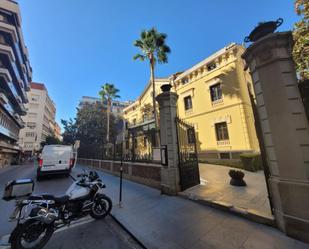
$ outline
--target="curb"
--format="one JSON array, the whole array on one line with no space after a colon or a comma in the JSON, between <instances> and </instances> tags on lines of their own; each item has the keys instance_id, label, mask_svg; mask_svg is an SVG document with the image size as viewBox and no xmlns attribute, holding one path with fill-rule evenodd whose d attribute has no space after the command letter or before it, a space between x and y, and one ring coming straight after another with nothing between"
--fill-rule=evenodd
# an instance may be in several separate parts
<instances>
[{"instance_id":1,"label":"curb","mask_svg":"<svg viewBox=\"0 0 309 249\"><path fill-rule=\"evenodd\" d=\"M110 213L110 215L109 213L110 217L112 217L115 222L130 235L143 249L147 249L147 247L138 239L136 237L133 233L131 233L129 229L120 222L115 216Z\"/></svg>"},{"instance_id":2,"label":"curb","mask_svg":"<svg viewBox=\"0 0 309 249\"><path fill-rule=\"evenodd\" d=\"M178 196L185 199L193 201L202 205L210 207L224 211L242 217L251 221L265 225L272 227L277 228L274 218L270 217L267 216L257 211L252 209L248 209L237 207L233 205L230 203L222 201L216 201L209 199L205 199L200 197L196 195L189 195L182 193L178 193Z\"/></svg>"}]
</instances>

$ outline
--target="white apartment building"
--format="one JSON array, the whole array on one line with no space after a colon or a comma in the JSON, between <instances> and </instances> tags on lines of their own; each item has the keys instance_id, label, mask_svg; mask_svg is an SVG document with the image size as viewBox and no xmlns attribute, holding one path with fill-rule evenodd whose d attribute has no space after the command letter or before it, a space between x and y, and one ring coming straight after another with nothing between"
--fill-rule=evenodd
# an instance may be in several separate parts
<instances>
[{"instance_id":1,"label":"white apartment building","mask_svg":"<svg viewBox=\"0 0 309 249\"><path fill-rule=\"evenodd\" d=\"M123 112L123 109L130 105L130 104L134 102L130 101L123 101L113 100L112 102L111 111L116 117L121 116L122 116ZM101 102L103 101L99 98L86 96L82 96L82 99L80 100L79 107L82 107L85 103L91 104L99 102ZM104 105L107 105L107 103L104 103Z\"/></svg>"},{"instance_id":2,"label":"white apartment building","mask_svg":"<svg viewBox=\"0 0 309 249\"><path fill-rule=\"evenodd\" d=\"M56 124L55 119L56 108L54 103L49 96L46 88L44 84L40 83L31 83L31 90L27 93L29 102L26 106L27 110L27 115L22 118L25 124L25 128L20 131L19 138L19 144L25 154L32 154L40 149L40 143L46 140L46 136L55 136L55 128Z\"/></svg>"}]
</instances>

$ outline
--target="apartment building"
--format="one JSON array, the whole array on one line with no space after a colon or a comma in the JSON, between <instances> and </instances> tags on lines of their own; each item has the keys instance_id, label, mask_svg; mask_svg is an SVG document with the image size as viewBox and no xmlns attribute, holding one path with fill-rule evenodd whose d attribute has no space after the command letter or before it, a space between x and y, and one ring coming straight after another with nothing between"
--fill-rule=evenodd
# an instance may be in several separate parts
<instances>
[{"instance_id":1,"label":"apartment building","mask_svg":"<svg viewBox=\"0 0 309 249\"><path fill-rule=\"evenodd\" d=\"M248 89L252 88L251 76L245 71L241 55L244 51L244 47L234 43L223 48L199 63L181 73L177 73L168 78L156 80L156 93L160 94L160 85L169 83L173 86L172 90L178 94L177 108L178 116L195 127L196 143L199 159L204 160L213 161L217 160L238 159L241 153L259 151L259 147L255 131L254 120ZM154 126L152 102L152 89L149 83L141 96L132 104L124 109L124 117L128 123L127 127L130 129L140 127L145 130L145 125L150 125ZM147 141L143 143L147 148L149 143ZM152 118L149 118L149 109Z\"/></svg>"},{"instance_id":2,"label":"apartment building","mask_svg":"<svg viewBox=\"0 0 309 249\"><path fill-rule=\"evenodd\" d=\"M112 102L111 111L116 117L121 116L122 116L123 112L123 109L128 106L128 105L132 103L131 101L123 101L113 100ZM84 104L88 103L89 104L100 102L102 102L103 101L99 98L86 96L82 96L82 99L80 100L79 107L81 108ZM105 104L107 108L107 102L104 102L104 106Z\"/></svg>"},{"instance_id":3,"label":"apartment building","mask_svg":"<svg viewBox=\"0 0 309 249\"><path fill-rule=\"evenodd\" d=\"M14 157L14 155L16 159L21 149L17 146L19 132L24 126L21 116L26 114L26 110L25 105L28 101L27 92L30 88L30 84L32 76L32 69L30 65L28 51L24 41L21 26L21 16L18 4L14 1L2 0L0 2L0 166L9 165Z\"/></svg>"},{"instance_id":4,"label":"apartment building","mask_svg":"<svg viewBox=\"0 0 309 249\"><path fill-rule=\"evenodd\" d=\"M57 122L55 122L54 127L54 136L61 141L62 141L63 138L62 137L61 128Z\"/></svg>"},{"instance_id":5,"label":"apartment building","mask_svg":"<svg viewBox=\"0 0 309 249\"><path fill-rule=\"evenodd\" d=\"M40 83L36 83L32 82L30 91L28 92L28 96L29 102L26 107L28 111L26 116L22 117L25 123L25 127L20 131L19 138L20 136L19 143L22 148L23 152L30 155L37 151L41 148L40 144L45 140L47 136L55 136L55 118L56 108L54 103L49 96L46 88L44 84Z\"/></svg>"}]
</instances>

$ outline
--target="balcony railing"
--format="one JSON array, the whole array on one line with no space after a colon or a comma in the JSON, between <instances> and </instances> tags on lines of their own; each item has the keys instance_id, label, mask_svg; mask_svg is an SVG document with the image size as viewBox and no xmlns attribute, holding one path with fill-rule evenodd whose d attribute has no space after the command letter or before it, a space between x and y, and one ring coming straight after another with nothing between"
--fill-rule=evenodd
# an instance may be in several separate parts
<instances>
[{"instance_id":1,"label":"balcony railing","mask_svg":"<svg viewBox=\"0 0 309 249\"><path fill-rule=\"evenodd\" d=\"M129 128L133 128L145 125L151 123L155 121L154 118L154 116L152 115L150 116L148 116L141 119L138 119L133 122L128 123L127 127Z\"/></svg>"},{"instance_id":2,"label":"balcony railing","mask_svg":"<svg viewBox=\"0 0 309 249\"><path fill-rule=\"evenodd\" d=\"M230 141L228 140L219 140L221 141L217 141L217 145L220 146L226 146L230 145Z\"/></svg>"}]
</instances>

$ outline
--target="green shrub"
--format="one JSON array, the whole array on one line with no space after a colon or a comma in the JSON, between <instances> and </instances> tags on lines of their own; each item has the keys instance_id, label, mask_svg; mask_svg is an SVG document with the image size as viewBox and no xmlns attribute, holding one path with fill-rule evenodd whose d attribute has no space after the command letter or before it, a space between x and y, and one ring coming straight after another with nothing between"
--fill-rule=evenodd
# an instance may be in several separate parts
<instances>
[{"instance_id":1,"label":"green shrub","mask_svg":"<svg viewBox=\"0 0 309 249\"><path fill-rule=\"evenodd\" d=\"M199 160L199 163L214 164L212 165L226 166L235 168L239 169L243 169L243 166L241 161L235 160L236 161L232 160Z\"/></svg>"},{"instance_id":2,"label":"green shrub","mask_svg":"<svg viewBox=\"0 0 309 249\"><path fill-rule=\"evenodd\" d=\"M263 169L262 164L261 156L260 154L248 153L244 153L246 154L241 154L240 157L242 163L245 170L254 172Z\"/></svg>"}]
</instances>

